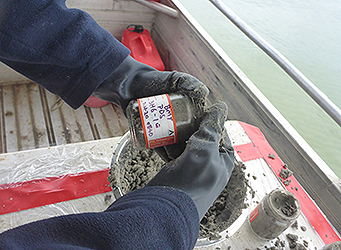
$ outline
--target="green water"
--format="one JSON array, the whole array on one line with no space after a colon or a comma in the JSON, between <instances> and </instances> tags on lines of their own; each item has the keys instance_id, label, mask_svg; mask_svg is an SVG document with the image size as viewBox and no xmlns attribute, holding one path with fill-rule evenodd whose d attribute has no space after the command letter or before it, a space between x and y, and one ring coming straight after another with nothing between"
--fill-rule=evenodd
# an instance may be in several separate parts
<instances>
[{"instance_id":1,"label":"green water","mask_svg":"<svg viewBox=\"0 0 341 250\"><path fill-rule=\"evenodd\" d=\"M259 34L287 58L341 109L341 0L328 0L324 1L318 0L264 0L260 1L250 0L222 0L231 9ZM232 59L254 83L299 133L336 174L341 178L341 128L319 108L316 103L266 55L258 48L207 0L179 0L185 7L226 52Z\"/></svg>"}]
</instances>

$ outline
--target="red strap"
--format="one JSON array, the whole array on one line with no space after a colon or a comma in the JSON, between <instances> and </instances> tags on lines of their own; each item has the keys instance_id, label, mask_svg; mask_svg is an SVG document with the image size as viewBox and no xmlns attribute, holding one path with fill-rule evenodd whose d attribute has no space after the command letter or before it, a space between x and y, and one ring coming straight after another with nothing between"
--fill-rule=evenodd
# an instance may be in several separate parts
<instances>
[{"instance_id":1,"label":"red strap","mask_svg":"<svg viewBox=\"0 0 341 250\"><path fill-rule=\"evenodd\" d=\"M71 174L54 177L49 177L41 179L37 179L30 181L6 184L0 185L0 215L13 212L56 203L90 196L111 191L107 178L108 174L108 168L98 171L92 171L74 174Z\"/></svg>"}]
</instances>

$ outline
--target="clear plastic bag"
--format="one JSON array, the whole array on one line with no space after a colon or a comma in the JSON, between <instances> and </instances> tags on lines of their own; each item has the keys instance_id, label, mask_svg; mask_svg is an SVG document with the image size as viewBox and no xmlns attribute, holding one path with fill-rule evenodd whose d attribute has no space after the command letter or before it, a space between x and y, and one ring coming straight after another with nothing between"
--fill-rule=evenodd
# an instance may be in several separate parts
<instances>
[{"instance_id":1,"label":"clear plastic bag","mask_svg":"<svg viewBox=\"0 0 341 250\"><path fill-rule=\"evenodd\" d=\"M104 211L115 199L107 180L109 167L113 151L119 138L110 138L101 140L70 144L46 148L2 154L0 156L0 232L34 221L56 216L76 213ZM23 208L25 203L30 203L31 201L34 207L27 209ZM39 196L40 202L35 198Z\"/></svg>"}]
</instances>

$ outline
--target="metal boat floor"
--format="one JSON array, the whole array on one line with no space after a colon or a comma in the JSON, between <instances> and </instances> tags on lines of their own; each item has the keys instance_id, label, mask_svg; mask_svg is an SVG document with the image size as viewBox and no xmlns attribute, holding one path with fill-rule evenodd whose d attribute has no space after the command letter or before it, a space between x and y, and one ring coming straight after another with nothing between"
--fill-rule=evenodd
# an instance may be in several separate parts
<instances>
[{"instance_id":1,"label":"metal boat floor","mask_svg":"<svg viewBox=\"0 0 341 250\"><path fill-rule=\"evenodd\" d=\"M123 135L128 129L127 121L123 113L121 108L110 104L101 108L91 108L83 106L75 110L63 102L60 98L33 82L23 82L25 83L7 84L0 85L0 153L5 153L67 144L114 137Z\"/></svg>"}]
</instances>

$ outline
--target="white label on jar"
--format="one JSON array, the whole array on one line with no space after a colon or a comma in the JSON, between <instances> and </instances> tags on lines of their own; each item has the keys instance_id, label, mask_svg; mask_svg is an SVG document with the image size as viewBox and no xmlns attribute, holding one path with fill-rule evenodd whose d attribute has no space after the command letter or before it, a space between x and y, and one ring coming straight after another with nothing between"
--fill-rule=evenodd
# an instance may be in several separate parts
<instances>
[{"instance_id":1,"label":"white label on jar","mask_svg":"<svg viewBox=\"0 0 341 250\"><path fill-rule=\"evenodd\" d=\"M168 94L161 95L143 98L137 100L145 139L146 143L148 149L153 148L169 145L177 142L177 134L176 123L172 105Z\"/></svg>"}]
</instances>

